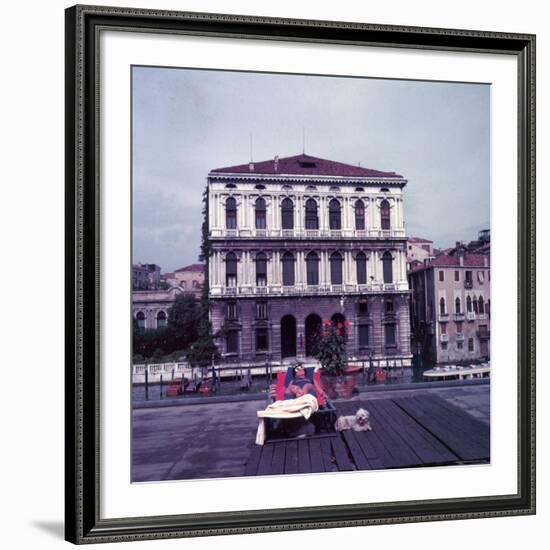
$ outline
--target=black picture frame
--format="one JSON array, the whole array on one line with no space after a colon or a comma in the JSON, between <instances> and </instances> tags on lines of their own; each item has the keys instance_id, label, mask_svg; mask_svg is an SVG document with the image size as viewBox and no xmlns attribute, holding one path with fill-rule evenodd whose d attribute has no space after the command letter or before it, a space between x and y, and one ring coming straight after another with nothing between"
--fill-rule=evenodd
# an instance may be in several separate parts
<instances>
[{"instance_id":1,"label":"black picture frame","mask_svg":"<svg viewBox=\"0 0 550 550\"><path fill-rule=\"evenodd\" d=\"M303 529L535 514L535 35L307 20L301 20L89 6L75 6L66 10L66 375L65 405L66 409L66 505L65 519L67 540L76 544ZM327 505L303 508L102 519L99 515L99 400L101 389L99 377L99 218L97 85L98 67L97 46L99 30L114 27L130 32L190 33L203 35L403 48L413 48L515 55L518 61L518 249L518 451L518 493L497 496L373 504Z\"/></svg>"}]
</instances>

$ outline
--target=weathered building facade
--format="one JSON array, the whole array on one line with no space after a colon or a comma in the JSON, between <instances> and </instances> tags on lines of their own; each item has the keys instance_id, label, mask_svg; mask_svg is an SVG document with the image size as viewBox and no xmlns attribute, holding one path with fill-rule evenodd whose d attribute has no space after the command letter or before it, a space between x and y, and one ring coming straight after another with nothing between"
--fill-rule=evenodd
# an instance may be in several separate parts
<instances>
[{"instance_id":1,"label":"weathered building facade","mask_svg":"<svg viewBox=\"0 0 550 550\"><path fill-rule=\"evenodd\" d=\"M407 182L402 176L303 155L212 170L208 175L208 218L211 255L209 259L209 285L210 313L214 331L224 329L219 345L223 360L250 363L275 362L314 357L323 319L350 323L347 339L348 356L352 359L370 359L373 363L388 366L409 366L411 360L410 343L409 293L406 268L406 238L403 220L403 188Z\"/></svg>"},{"instance_id":2,"label":"weathered building facade","mask_svg":"<svg viewBox=\"0 0 550 550\"><path fill-rule=\"evenodd\" d=\"M411 313L413 324L413 351L427 361L438 363L467 362L490 359L490 266L489 255L468 252L465 246L458 246L449 254L441 254L409 272L409 281L412 292Z\"/></svg>"}]
</instances>

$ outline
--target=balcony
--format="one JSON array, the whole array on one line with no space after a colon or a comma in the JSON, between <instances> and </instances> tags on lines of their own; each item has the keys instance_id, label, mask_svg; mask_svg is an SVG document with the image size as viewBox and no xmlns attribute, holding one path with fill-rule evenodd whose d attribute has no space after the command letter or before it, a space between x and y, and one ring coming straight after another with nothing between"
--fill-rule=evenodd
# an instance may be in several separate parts
<instances>
[{"instance_id":1,"label":"balcony","mask_svg":"<svg viewBox=\"0 0 550 550\"><path fill-rule=\"evenodd\" d=\"M449 340L449 335L447 334L440 334L440 341L443 342L448 342Z\"/></svg>"},{"instance_id":2,"label":"balcony","mask_svg":"<svg viewBox=\"0 0 550 550\"><path fill-rule=\"evenodd\" d=\"M404 238L406 235L403 229L380 230L376 229L357 230L352 227L343 228L339 230L321 229L306 229L302 228L284 229L276 228L256 229L253 227L241 227L236 229L214 228L211 231L211 238L216 239L228 239L237 238L241 239L272 238L299 239L332 239L336 240L347 239L360 240L369 239L385 239Z\"/></svg>"},{"instance_id":3,"label":"balcony","mask_svg":"<svg viewBox=\"0 0 550 550\"><path fill-rule=\"evenodd\" d=\"M454 321L464 321L465 317L465 313L464 312L454 313Z\"/></svg>"},{"instance_id":4,"label":"balcony","mask_svg":"<svg viewBox=\"0 0 550 550\"><path fill-rule=\"evenodd\" d=\"M475 320L476 319L476 315L475 312L468 312L467 311L466 316L467 321L471 322Z\"/></svg>"},{"instance_id":5,"label":"balcony","mask_svg":"<svg viewBox=\"0 0 550 550\"><path fill-rule=\"evenodd\" d=\"M254 284L235 286L214 285L210 287L210 297L223 296L286 296L309 295L330 295L335 296L350 295L383 294L391 290L395 292L409 292L406 283L398 283L390 285L378 283L374 283L366 285L346 284L333 285L324 283L316 285L308 285L304 283L297 283L291 286L285 286L278 283L258 286Z\"/></svg>"},{"instance_id":6,"label":"balcony","mask_svg":"<svg viewBox=\"0 0 550 550\"><path fill-rule=\"evenodd\" d=\"M449 313L440 313L438 318L440 322L448 322L450 319L450 317Z\"/></svg>"},{"instance_id":7,"label":"balcony","mask_svg":"<svg viewBox=\"0 0 550 550\"><path fill-rule=\"evenodd\" d=\"M463 333L457 333L456 336L456 341L458 342L462 342L466 339L465 338Z\"/></svg>"},{"instance_id":8,"label":"balcony","mask_svg":"<svg viewBox=\"0 0 550 550\"><path fill-rule=\"evenodd\" d=\"M464 288L467 289L472 289L473 287L473 280L464 280Z\"/></svg>"}]
</instances>

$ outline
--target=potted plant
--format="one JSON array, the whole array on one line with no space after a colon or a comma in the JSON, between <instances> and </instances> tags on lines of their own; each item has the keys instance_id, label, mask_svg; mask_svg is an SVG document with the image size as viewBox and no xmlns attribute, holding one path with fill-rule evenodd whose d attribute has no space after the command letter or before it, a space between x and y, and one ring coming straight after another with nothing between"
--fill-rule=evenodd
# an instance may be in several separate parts
<instances>
[{"instance_id":1,"label":"potted plant","mask_svg":"<svg viewBox=\"0 0 550 550\"><path fill-rule=\"evenodd\" d=\"M324 390L330 398L350 398L355 387L356 383L355 370L347 370L346 363L347 358L346 349L346 337L348 333L349 326L349 322L340 322L323 320L323 332L318 345L318 352L316 356L320 363L322 368L322 375L321 379Z\"/></svg>"}]
</instances>

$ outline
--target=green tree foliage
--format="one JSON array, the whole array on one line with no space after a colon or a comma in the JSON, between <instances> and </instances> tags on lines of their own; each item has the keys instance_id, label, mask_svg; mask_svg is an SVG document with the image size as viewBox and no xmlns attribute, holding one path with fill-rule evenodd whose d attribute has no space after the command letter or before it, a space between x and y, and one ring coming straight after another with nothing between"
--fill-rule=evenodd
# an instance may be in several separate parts
<instances>
[{"instance_id":1,"label":"green tree foliage","mask_svg":"<svg viewBox=\"0 0 550 550\"><path fill-rule=\"evenodd\" d=\"M193 366L206 366L210 365L212 361L219 357L219 353L215 341L216 335L213 334L211 324L209 318L209 259L212 253L209 235L209 229L208 220L209 216L208 207L208 188L205 188L203 195L203 207L202 211L203 217L200 254L199 255L199 260L204 263L204 281L201 294L200 307L200 321L198 325L198 339L191 345L186 354L189 363Z\"/></svg>"},{"instance_id":2,"label":"green tree foliage","mask_svg":"<svg viewBox=\"0 0 550 550\"><path fill-rule=\"evenodd\" d=\"M166 327L155 329L139 329L135 318L133 324L133 354L141 356L145 359L156 359L179 350L183 353L198 339L201 319L201 309L200 304L193 295L184 293L177 296L175 302L168 312L168 323Z\"/></svg>"},{"instance_id":3,"label":"green tree foliage","mask_svg":"<svg viewBox=\"0 0 550 550\"><path fill-rule=\"evenodd\" d=\"M168 327L172 336L171 349L167 353L177 349L185 350L194 342L198 339L198 331L201 318L201 306L192 293L184 293L178 295L168 314Z\"/></svg>"}]
</instances>

